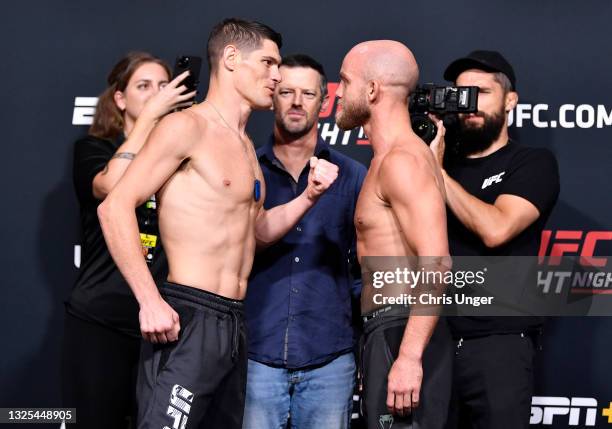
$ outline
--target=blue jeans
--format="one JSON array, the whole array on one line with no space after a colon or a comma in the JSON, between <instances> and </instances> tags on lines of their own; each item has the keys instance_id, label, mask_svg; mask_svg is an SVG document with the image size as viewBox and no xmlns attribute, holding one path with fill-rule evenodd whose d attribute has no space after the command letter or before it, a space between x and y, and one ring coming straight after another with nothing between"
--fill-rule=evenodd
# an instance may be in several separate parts
<instances>
[{"instance_id":1,"label":"blue jeans","mask_svg":"<svg viewBox=\"0 0 612 429\"><path fill-rule=\"evenodd\" d=\"M290 370L272 367L252 360L248 362L246 398L243 429L285 429L290 415L292 429L344 429L349 427L352 410L355 375L355 360L352 352L340 356L324 366L312 369L300 370Z\"/></svg>"}]
</instances>

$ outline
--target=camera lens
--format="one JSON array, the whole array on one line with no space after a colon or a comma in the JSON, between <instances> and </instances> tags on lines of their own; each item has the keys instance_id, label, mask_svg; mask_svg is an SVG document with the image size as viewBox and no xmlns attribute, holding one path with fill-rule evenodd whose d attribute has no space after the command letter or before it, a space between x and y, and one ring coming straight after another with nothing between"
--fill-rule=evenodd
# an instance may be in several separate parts
<instances>
[{"instance_id":1,"label":"camera lens","mask_svg":"<svg viewBox=\"0 0 612 429\"><path fill-rule=\"evenodd\" d=\"M179 60L179 66L183 68L187 67L189 64L189 57L181 57Z\"/></svg>"},{"instance_id":2,"label":"camera lens","mask_svg":"<svg viewBox=\"0 0 612 429\"><path fill-rule=\"evenodd\" d=\"M434 139L437 133L437 128L436 126L427 115L420 114L416 114L411 116L412 126L415 133L423 140L428 144Z\"/></svg>"}]
</instances>

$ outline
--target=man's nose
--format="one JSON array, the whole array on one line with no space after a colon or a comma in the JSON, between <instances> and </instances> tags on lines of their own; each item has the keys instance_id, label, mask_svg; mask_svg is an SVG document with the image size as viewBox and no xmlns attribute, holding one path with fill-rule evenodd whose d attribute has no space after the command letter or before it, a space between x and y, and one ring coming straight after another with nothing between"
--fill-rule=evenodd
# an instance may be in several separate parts
<instances>
[{"instance_id":1,"label":"man's nose","mask_svg":"<svg viewBox=\"0 0 612 429\"><path fill-rule=\"evenodd\" d=\"M272 67L271 78L277 84L281 82L282 78L279 69L280 68L276 65Z\"/></svg>"},{"instance_id":2,"label":"man's nose","mask_svg":"<svg viewBox=\"0 0 612 429\"><path fill-rule=\"evenodd\" d=\"M292 105L297 107L301 107L302 106L303 98L301 91L295 91L293 96Z\"/></svg>"}]
</instances>

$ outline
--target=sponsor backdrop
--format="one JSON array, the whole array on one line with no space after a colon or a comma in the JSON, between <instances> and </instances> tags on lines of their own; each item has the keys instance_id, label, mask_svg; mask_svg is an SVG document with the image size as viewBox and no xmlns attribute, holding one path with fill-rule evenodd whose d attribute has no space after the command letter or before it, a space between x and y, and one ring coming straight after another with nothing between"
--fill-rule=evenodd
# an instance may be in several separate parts
<instances>
[{"instance_id":1,"label":"sponsor backdrop","mask_svg":"<svg viewBox=\"0 0 612 429\"><path fill-rule=\"evenodd\" d=\"M243 2L228 0L222 4L200 1L140 1L70 2L17 1L5 6L0 21L2 96L3 167L0 171L3 186L2 233L2 293L0 318L4 338L0 360L0 407L60 406L59 352L62 335L63 304L76 276L80 255L77 205L71 182L71 157L74 139L85 134L108 71L119 57L131 50L148 50L172 63L178 54L202 54L212 24L229 15L265 21L284 35L283 53L306 52L321 61L328 72L332 97L337 87L339 66L346 51L358 41L386 38L402 41L413 50L421 67L421 81L442 82L442 71L450 61L476 48L500 50L514 66L521 100L512 117L512 135L525 144L550 148L559 159L562 193L550 221L542 252L604 257L611 254L612 208L609 170L612 153L612 112L609 43L612 4L603 0L578 3L567 0L531 2L474 1L463 7L451 1L425 2L382 1L376 2ZM612 353L609 340L612 321L606 318L575 317L550 320L538 359L537 387L532 412L533 427L607 427L612 421L612 386L607 359ZM334 124L335 102L321 115L320 132L333 147L367 164L372 154L364 133L340 131ZM249 130L258 146L267 139L271 128L271 112L253 114ZM203 71L201 93L206 91L207 71Z\"/></svg>"}]
</instances>

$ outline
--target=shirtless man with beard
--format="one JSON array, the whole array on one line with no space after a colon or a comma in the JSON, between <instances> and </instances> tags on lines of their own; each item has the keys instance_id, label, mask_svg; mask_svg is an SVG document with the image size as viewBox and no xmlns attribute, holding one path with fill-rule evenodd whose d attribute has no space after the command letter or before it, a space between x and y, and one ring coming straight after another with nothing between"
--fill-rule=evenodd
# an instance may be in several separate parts
<instances>
[{"instance_id":1,"label":"shirtless man with beard","mask_svg":"<svg viewBox=\"0 0 612 429\"><path fill-rule=\"evenodd\" d=\"M408 111L408 97L418 82L418 66L410 50L401 43L393 41L369 41L357 45L345 56L340 73L340 85L337 92L342 110L335 116L338 127L347 130L362 125L370 140L374 154L357 203L355 218L357 233L357 251L361 263L363 283L361 309L364 320L364 334L361 361L363 384L362 396L368 428L420 428L435 429L444 427L450 394L450 364L452 360L452 343L445 323L439 323L435 311L416 316L407 305L386 306L375 303L374 294L381 291L372 285L372 274L391 261L413 260L412 270L444 271L450 267L447 237L443 179L433 155L424 142L413 132ZM410 286L394 284L386 286L393 291L386 296L410 292ZM390 257L380 265L372 257Z\"/></svg>"},{"instance_id":2,"label":"shirtless man with beard","mask_svg":"<svg viewBox=\"0 0 612 429\"><path fill-rule=\"evenodd\" d=\"M159 123L120 181L99 207L98 212L108 248L139 303L141 332L148 342L143 344L138 379L138 428L199 427L205 422L207 428L241 428L244 407L247 361L243 314L243 303L256 245L268 245L283 236L315 202L337 177L338 168L327 161L311 158L308 184L304 192L289 203L267 211L261 208L266 195L263 178L252 143L244 130L252 109L270 109L275 86L281 79L279 72L281 35L263 24L229 18L213 28L208 41L208 60L211 73L206 102L167 116ZM142 258L134 208L158 191L160 233L169 263L168 280L158 290Z\"/></svg>"}]
</instances>

